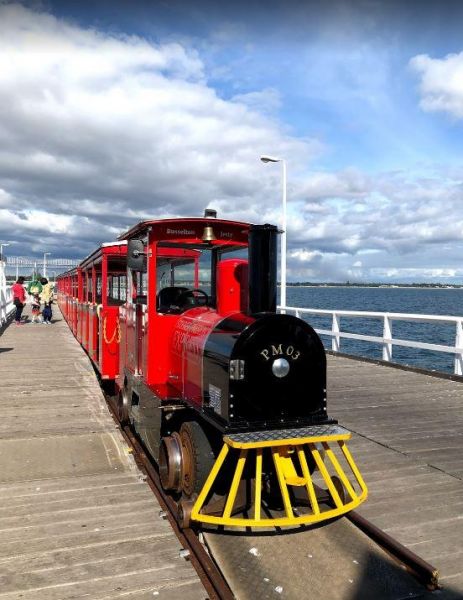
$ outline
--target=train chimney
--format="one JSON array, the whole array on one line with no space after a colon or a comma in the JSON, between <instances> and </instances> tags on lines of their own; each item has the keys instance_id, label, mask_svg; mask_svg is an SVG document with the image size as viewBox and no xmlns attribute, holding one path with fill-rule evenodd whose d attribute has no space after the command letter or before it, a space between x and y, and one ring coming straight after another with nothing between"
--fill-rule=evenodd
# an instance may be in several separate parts
<instances>
[{"instance_id":1,"label":"train chimney","mask_svg":"<svg viewBox=\"0 0 463 600\"><path fill-rule=\"evenodd\" d=\"M277 237L278 231L276 226L266 224L264 225L252 225L249 230L249 312L252 314L262 312L276 312L277 282Z\"/></svg>"}]
</instances>

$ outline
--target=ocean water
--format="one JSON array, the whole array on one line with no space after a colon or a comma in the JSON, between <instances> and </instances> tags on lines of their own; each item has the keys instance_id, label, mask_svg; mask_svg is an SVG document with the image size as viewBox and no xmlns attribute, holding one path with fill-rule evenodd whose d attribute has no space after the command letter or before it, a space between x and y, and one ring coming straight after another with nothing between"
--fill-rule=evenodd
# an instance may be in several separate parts
<instances>
[{"instance_id":1,"label":"ocean water","mask_svg":"<svg viewBox=\"0 0 463 600\"><path fill-rule=\"evenodd\" d=\"M287 306L335 310L351 310L463 316L463 289L394 288L323 287L287 287ZM453 346L455 341L455 324L418 323L394 321L392 325L393 329L393 337L431 343ZM422 368L452 373L454 369L454 355L445 353L392 345L393 362ZM371 335L382 336L383 324L381 319L377 320L341 317L341 331ZM382 345L373 343L341 338L340 351L347 353L374 359L382 359ZM331 329L331 317L304 315L303 317L315 328ZM326 348L331 350L331 337L321 336Z\"/></svg>"}]
</instances>

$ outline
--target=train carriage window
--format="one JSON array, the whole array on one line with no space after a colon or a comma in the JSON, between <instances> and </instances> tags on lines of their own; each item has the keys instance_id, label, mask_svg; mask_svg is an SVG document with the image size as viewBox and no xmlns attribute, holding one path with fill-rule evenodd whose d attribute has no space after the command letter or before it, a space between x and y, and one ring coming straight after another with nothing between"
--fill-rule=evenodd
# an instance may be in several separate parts
<instances>
[{"instance_id":1,"label":"train carriage window","mask_svg":"<svg viewBox=\"0 0 463 600\"><path fill-rule=\"evenodd\" d=\"M107 289L106 293L107 303L108 306L118 306L126 302L127 298L127 286L126 263L125 259L117 257L109 257L107 265Z\"/></svg>"},{"instance_id":2,"label":"train carriage window","mask_svg":"<svg viewBox=\"0 0 463 600\"><path fill-rule=\"evenodd\" d=\"M216 270L218 261L224 258L247 258L247 249L240 245L214 246L205 243L198 245L164 243L158 246L158 251L156 268L157 286L157 312L177 314L195 306L216 307Z\"/></svg>"},{"instance_id":3,"label":"train carriage window","mask_svg":"<svg viewBox=\"0 0 463 600\"><path fill-rule=\"evenodd\" d=\"M84 271L83 276L83 300L85 303L88 299L87 294L88 294L87 275Z\"/></svg>"},{"instance_id":4,"label":"train carriage window","mask_svg":"<svg viewBox=\"0 0 463 600\"><path fill-rule=\"evenodd\" d=\"M123 304L126 300L126 273L109 274L108 277L107 304L111 306L117 306Z\"/></svg>"},{"instance_id":5,"label":"train carriage window","mask_svg":"<svg viewBox=\"0 0 463 600\"><path fill-rule=\"evenodd\" d=\"M188 259L190 260L162 257L157 264L157 289L158 291L164 288L176 286L179 287L195 287L195 265L194 260Z\"/></svg>"},{"instance_id":6,"label":"train carriage window","mask_svg":"<svg viewBox=\"0 0 463 600\"><path fill-rule=\"evenodd\" d=\"M233 247L229 248L225 248L219 251L218 256L219 260L230 259L243 259L248 260L248 247L241 247L239 248Z\"/></svg>"},{"instance_id":7,"label":"train carriage window","mask_svg":"<svg viewBox=\"0 0 463 600\"><path fill-rule=\"evenodd\" d=\"M94 301L99 304L102 302L102 278L101 273L97 273L96 280L96 290L95 299Z\"/></svg>"},{"instance_id":8,"label":"train carriage window","mask_svg":"<svg viewBox=\"0 0 463 600\"><path fill-rule=\"evenodd\" d=\"M138 303L147 304L147 272L137 272L136 289L136 302Z\"/></svg>"},{"instance_id":9,"label":"train carriage window","mask_svg":"<svg viewBox=\"0 0 463 600\"><path fill-rule=\"evenodd\" d=\"M87 282L87 296L86 300L89 302L93 301L92 300L93 290L93 283L91 271L88 273Z\"/></svg>"}]
</instances>

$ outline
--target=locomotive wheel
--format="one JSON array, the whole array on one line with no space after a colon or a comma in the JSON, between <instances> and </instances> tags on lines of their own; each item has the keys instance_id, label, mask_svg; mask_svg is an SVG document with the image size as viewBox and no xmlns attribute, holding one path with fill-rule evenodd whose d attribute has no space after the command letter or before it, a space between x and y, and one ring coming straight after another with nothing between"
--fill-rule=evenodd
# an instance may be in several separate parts
<instances>
[{"instance_id":1,"label":"locomotive wheel","mask_svg":"<svg viewBox=\"0 0 463 600\"><path fill-rule=\"evenodd\" d=\"M182 473L182 449L180 436L176 431L170 436L162 437L159 452L159 472L162 485L165 490L173 490L177 492L181 491Z\"/></svg>"},{"instance_id":2,"label":"locomotive wheel","mask_svg":"<svg viewBox=\"0 0 463 600\"><path fill-rule=\"evenodd\" d=\"M180 434L182 458L182 467L181 488L184 494L187 498L191 498L193 494L199 494L213 466L215 459L210 443L202 427L195 421L183 422L180 430Z\"/></svg>"},{"instance_id":3,"label":"locomotive wheel","mask_svg":"<svg viewBox=\"0 0 463 600\"><path fill-rule=\"evenodd\" d=\"M179 526L183 529L189 528L191 524L191 514L194 504L196 500L196 495L189 499L182 498L179 502L177 508L177 519Z\"/></svg>"},{"instance_id":4,"label":"locomotive wheel","mask_svg":"<svg viewBox=\"0 0 463 600\"><path fill-rule=\"evenodd\" d=\"M126 385L120 392L118 397L117 406L117 415L119 420L122 425L129 423L129 408L130 402L129 391Z\"/></svg>"}]
</instances>

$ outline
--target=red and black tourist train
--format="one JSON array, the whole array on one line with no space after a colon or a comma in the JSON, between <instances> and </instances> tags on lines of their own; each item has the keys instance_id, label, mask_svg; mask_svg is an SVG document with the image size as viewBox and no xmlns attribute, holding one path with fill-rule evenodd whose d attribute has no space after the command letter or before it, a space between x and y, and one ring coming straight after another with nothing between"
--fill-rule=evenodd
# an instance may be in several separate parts
<instances>
[{"instance_id":1,"label":"red and black tourist train","mask_svg":"<svg viewBox=\"0 0 463 600\"><path fill-rule=\"evenodd\" d=\"M180 524L185 527L194 524L251 527L295 526L314 523L343 514L359 505L367 497L367 489L346 444L351 434L328 416L326 397L326 356L320 337L306 321L277 311L277 227L268 224L260 225L217 219L212 211L206 211L206 217L144 221L134 226L116 242L103 244L75 268L57 278L58 303L66 321L94 364L104 385L111 387L120 422L130 422L159 468L162 484L178 500Z\"/></svg>"}]
</instances>

